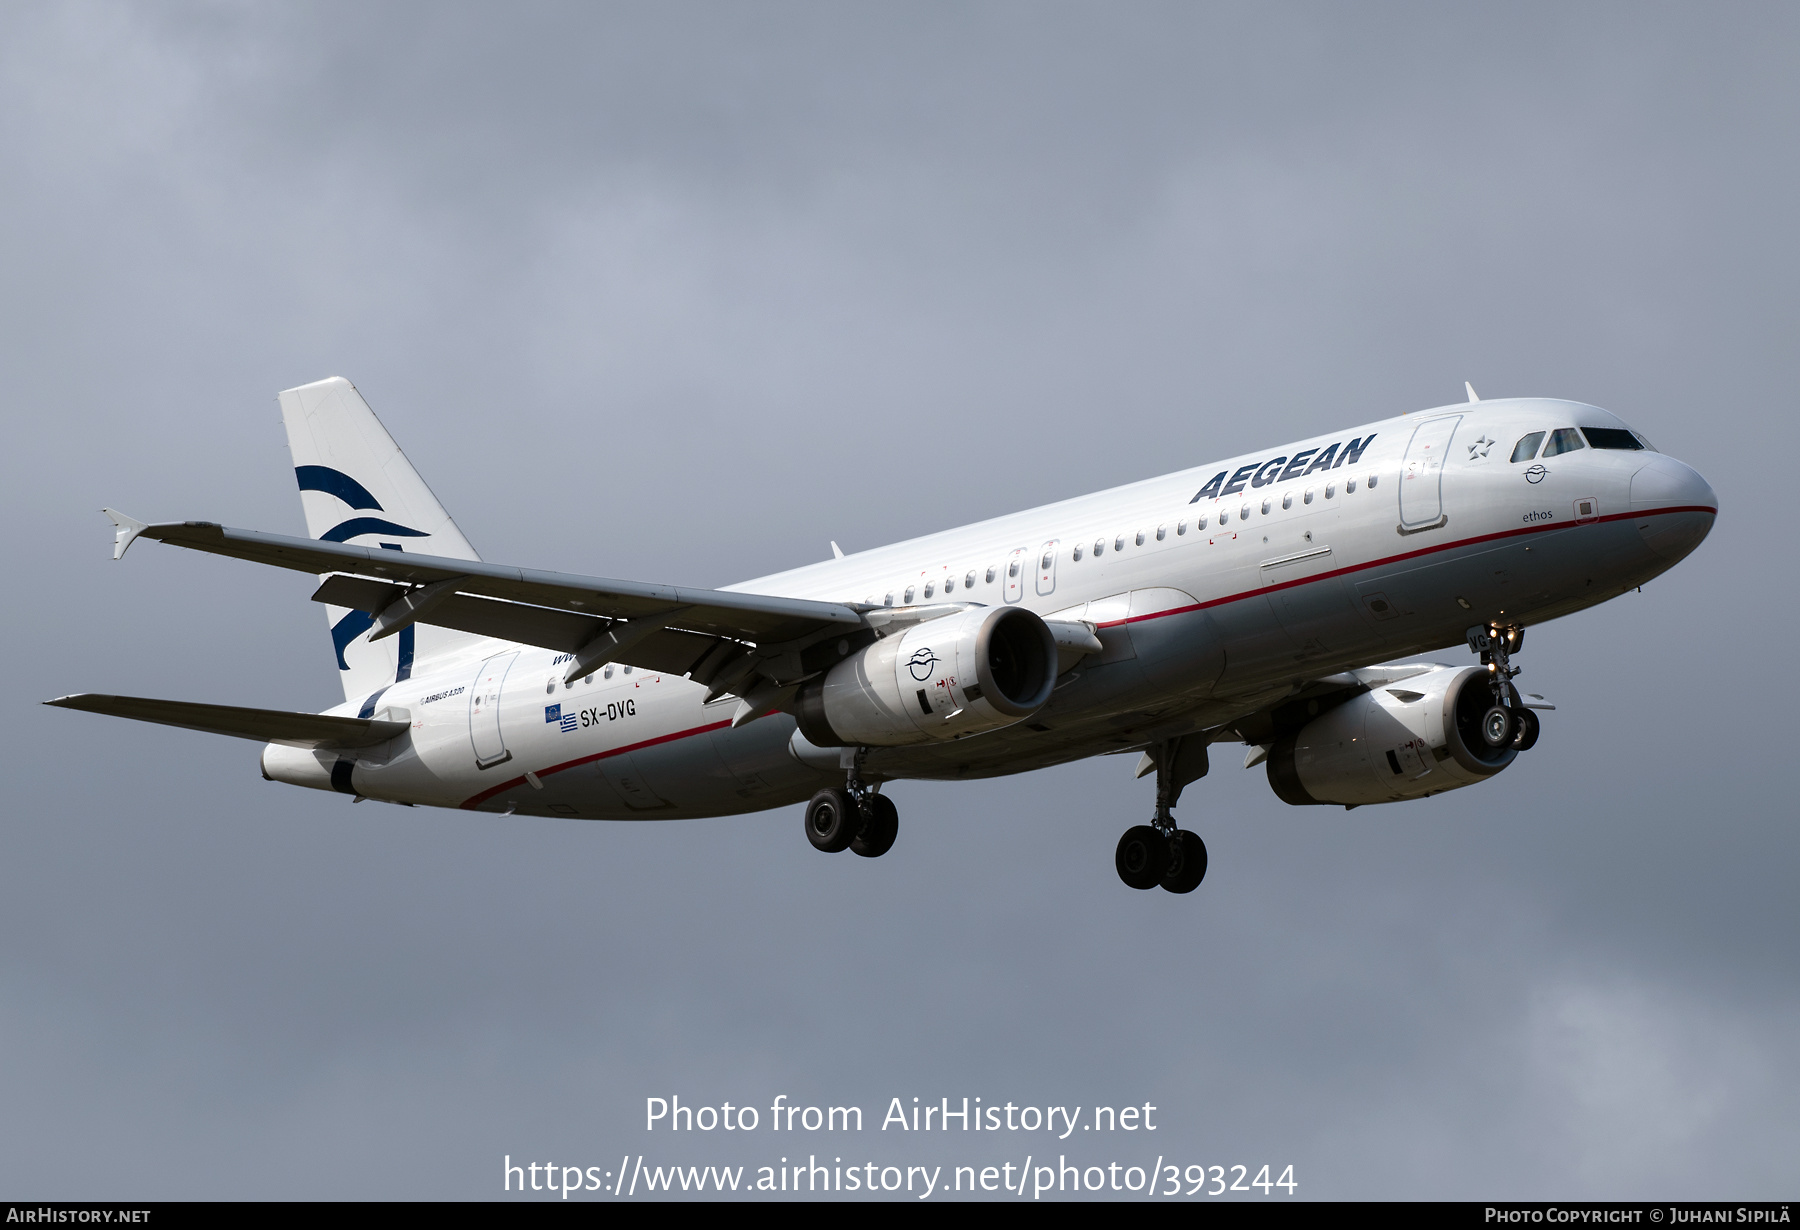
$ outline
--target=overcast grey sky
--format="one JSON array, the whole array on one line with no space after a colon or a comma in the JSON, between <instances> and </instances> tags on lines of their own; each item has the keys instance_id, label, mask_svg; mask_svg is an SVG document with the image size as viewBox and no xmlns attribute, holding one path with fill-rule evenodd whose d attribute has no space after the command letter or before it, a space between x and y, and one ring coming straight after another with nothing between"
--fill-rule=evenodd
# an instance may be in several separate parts
<instances>
[{"instance_id":1,"label":"overcast grey sky","mask_svg":"<svg viewBox=\"0 0 1800 1230\"><path fill-rule=\"evenodd\" d=\"M1795 425L1800 11L1789 5L201 5L73 3L0 8L0 369L5 375L6 632L20 654L1 714L13 780L0 846L0 1195L7 1197L497 1197L502 1159L774 1162L786 1140L645 1137L642 1100L859 1103L876 1118L892 1097L1161 1107L1154 1151L1183 1162L1292 1165L1310 1197L1787 1197L1800 1155L1800 843L1792 798L1792 461ZM293 533L303 526L273 393L333 373L354 380L487 559L712 586L1079 493L1462 396L1557 395L1607 406L1709 477L1724 513L1700 552L1638 594L1532 632L1521 680L1558 702L1539 747L1492 783L1422 802L1354 811L1288 808L1225 748L1178 813L1211 847L1209 880L1189 899L1122 889L1110 853L1152 798L1122 757L982 785L897 784L902 837L881 861L819 857L793 809L729 820L637 825L510 819L368 805L262 782L253 745L38 708L40 699L82 689L308 709L339 699L324 620L304 578L145 544L114 565L102 506ZM798 1142L847 1159L1015 1164L1051 1141L904 1137ZM1072 1158L1145 1163L1143 1143L1069 1141Z\"/></svg>"}]
</instances>

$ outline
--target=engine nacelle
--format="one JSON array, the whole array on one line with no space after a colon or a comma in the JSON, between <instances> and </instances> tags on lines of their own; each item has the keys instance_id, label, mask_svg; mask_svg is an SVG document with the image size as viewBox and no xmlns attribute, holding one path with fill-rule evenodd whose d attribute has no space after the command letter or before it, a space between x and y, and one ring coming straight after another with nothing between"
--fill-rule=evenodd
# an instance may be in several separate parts
<instances>
[{"instance_id":1,"label":"engine nacelle","mask_svg":"<svg viewBox=\"0 0 1800 1230\"><path fill-rule=\"evenodd\" d=\"M1058 651L1051 632L1039 615L1019 607L975 608L923 622L875 641L834 666L823 679L807 684L798 695L797 718L805 738L817 746L893 746L949 740L1011 725L1035 713L1049 700L1057 672Z\"/></svg>"},{"instance_id":2,"label":"engine nacelle","mask_svg":"<svg viewBox=\"0 0 1800 1230\"><path fill-rule=\"evenodd\" d=\"M1494 701L1487 670L1477 666L1440 667L1358 694L1273 743L1267 761L1268 780L1277 795L1290 804L1364 805L1417 798L1477 783L1505 769L1517 755L1513 747L1489 748L1481 737L1481 717Z\"/></svg>"}]
</instances>

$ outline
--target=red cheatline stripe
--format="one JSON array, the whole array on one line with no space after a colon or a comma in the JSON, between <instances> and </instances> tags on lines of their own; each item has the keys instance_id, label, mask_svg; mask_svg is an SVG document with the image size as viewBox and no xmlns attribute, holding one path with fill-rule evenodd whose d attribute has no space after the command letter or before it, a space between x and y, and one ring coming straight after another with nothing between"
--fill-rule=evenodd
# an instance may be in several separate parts
<instances>
[{"instance_id":1,"label":"red cheatline stripe","mask_svg":"<svg viewBox=\"0 0 1800 1230\"><path fill-rule=\"evenodd\" d=\"M1592 525L1607 522L1690 512L1702 512L1717 516L1717 509L1709 506L1678 506L1615 514L1573 522L1541 524L1502 531L1422 548L1367 562L1264 586L1206 601L1099 624L1101 629L1161 618L1222 605L1248 597L1333 578L1441 552L1518 536Z\"/></svg>"},{"instance_id":2,"label":"red cheatline stripe","mask_svg":"<svg viewBox=\"0 0 1800 1230\"><path fill-rule=\"evenodd\" d=\"M537 771L539 778L606 758L728 727L732 723L729 719L610 749L568 761ZM526 784L526 779L521 774L470 798L459 805L463 809L472 809L497 795Z\"/></svg>"}]
</instances>

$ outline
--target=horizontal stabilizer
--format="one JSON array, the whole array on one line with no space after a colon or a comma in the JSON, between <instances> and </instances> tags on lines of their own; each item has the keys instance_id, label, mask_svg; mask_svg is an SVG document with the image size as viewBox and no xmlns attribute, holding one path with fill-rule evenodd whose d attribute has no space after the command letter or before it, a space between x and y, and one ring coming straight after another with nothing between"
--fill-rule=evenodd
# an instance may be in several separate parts
<instances>
[{"instance_id":1,"label":"horizontal stabilizer","mask_svg":"<svg viewBox=\"0 0 1800 1230\"><path fill-rule=\"evenodd\" d=\"M388 740L408 730L408 722L357 718L101 694L78 694L45 701L46 705L86 711L306 749L370 746Z\"/></svg>"}]
</instances>

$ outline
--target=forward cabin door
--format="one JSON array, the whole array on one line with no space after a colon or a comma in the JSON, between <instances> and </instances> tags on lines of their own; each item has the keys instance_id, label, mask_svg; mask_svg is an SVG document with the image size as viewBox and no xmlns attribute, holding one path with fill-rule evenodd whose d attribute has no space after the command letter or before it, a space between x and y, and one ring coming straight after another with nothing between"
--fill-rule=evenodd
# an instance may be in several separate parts
<instances>
[{"instance_id":1,"label":"forward cabin door","mask_svg":"<svg viewBox=\"0 0 1800 1230\"><path fill-rule=\"evenodd\" d=\"M1443 469L1453 436L1462 415L1452 415L1426 421L1417 427L1408 446L1402 466L1399 485L1400 527L1403 533L1432 528L1444 522L1441 487Z\"/></svg>"},{"instance_id":2,"label":"forward cabin door","mask_svg":"<svg viewBox=\"0 0 1800 1230\"><path fill-rule=\"evenodd\" d=\"M470 734L477 767L483 769L502 763L512 757L504 745L500 722L500 705L503 683L510 668L519 655L518 651L510 651L486 660L480 666L470 690L469 711Z\"/></svg>"}]
</instances>

